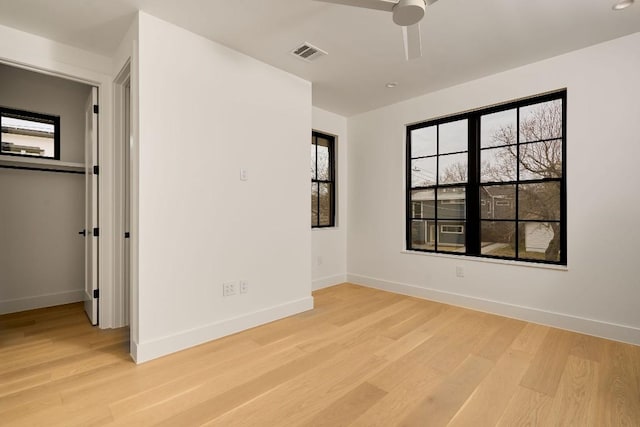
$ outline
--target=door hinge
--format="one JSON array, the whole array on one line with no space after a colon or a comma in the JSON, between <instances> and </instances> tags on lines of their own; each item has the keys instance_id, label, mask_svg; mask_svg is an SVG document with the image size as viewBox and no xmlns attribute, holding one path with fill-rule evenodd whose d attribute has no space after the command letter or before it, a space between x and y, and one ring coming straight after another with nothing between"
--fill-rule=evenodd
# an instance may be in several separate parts
<instances>
[{"instance_id":1,"label":"door hinge","mask_svg":"<svg viewBox=\"0 0 640 427\"><path fill-rule=\"evenodd\" d=\"M94 299L98 299L99 297L99 289L94 289L93 292L93 297Z\"/></svg>"},{"instance_id":2,"label":"door hinge","mask_svg":"<svg viewBox=\"0 0 640 427\"><path fill-rule=\"evenodd\" d=\"M93 229L93 236L95 237L99 237L99 229L100 228L96 227L94 228Z\"/></svg>"},{"instance_id":3,"label":"door hinge","mask_svg":"<svg viewBox=\"0 0 640 427\"><path fill-rule=\"evenodd\" d=\"M130 232L125 232L124 234L124 238L126 239L130 238Z\"/></svg>"},{"instance_id":4,"label":"door hinge","mask_svg":"<svg viewBox=\"0 0 640 427\"><path fill-rule=\"evenodd\" d=\"M93 105L93 112L96 114L100 113L99 112L99 106L97 105Z\"/></svg>"},{"instance_id":5,"label":"door hinge","mask_svg":"<svg viewBox=\"0 0 640 427\"><path fill-rule=\"evenodd\" d=\"M93 174L95 175L99 175L99 167L98 165L94 165L93 168Z\"/></svg>"}]
</instances>

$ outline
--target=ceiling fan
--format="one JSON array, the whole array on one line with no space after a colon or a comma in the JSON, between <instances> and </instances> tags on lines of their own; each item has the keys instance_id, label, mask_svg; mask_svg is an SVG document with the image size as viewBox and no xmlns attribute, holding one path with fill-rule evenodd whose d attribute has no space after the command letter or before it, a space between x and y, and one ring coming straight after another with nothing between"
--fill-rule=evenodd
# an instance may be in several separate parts
<instances>
[{"instance_id":1,"label":"ceiling fan","mask_svg":"<svg viewBox=\"0 0 640 427\"><path fill-rule=\"evenodd\" d=\"M426 6L434 3L438 0L399 0L395 1L389 0L314 0L324 2L392 12L394 23L402 27L405 52L406 59L409 60L421 57L421 42L419 22L424 17Z\"/></svg>"}]
</instances>

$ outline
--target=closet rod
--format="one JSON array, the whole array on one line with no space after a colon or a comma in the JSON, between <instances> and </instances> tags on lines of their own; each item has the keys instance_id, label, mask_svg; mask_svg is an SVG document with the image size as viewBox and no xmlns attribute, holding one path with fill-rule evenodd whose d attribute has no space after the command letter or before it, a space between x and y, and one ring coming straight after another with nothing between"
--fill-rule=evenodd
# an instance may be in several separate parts
<instances>
[{"instance_id":1,"label":"closet rod","mask_svg":"<svg viewBox=\"0 0 640 427\"><path fill-rule=\"evenodd\" d=\"M51 168L42 168L26 166L1 165L0 164L0 168L27 170L41 171L50 172L62 173L81 174L85 174L85 170L67 170Z\"/></svg>"}]
</instances>

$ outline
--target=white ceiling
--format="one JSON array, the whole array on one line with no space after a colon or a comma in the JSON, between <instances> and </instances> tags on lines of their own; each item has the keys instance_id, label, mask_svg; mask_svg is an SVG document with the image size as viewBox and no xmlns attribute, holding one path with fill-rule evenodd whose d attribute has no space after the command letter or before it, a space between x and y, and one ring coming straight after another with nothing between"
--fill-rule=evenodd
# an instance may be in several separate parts
<instances>
[{"instance_id":1,"label":"white ceiling","mask_svg":"<svg viewBox=\"0 0 640 427\"><path fill-rule=\"evenodd\" d=\"M620 12L611 11L613 0L441 0L429 7L422 23L423 58L408 62L404 60L401 29L393 24L390 13L303 0L0 0L0 24L36 34L84 49L107 55L112 54L132 20L136 10L142 10L313 82L313 105L324 109L349 116L528 63L640 31L640 3ZM330 53L311 64L289 55L291 50L306 40ZM395 89L385 88L386 82L399 82Z\"/></svg>"}]
</instances>

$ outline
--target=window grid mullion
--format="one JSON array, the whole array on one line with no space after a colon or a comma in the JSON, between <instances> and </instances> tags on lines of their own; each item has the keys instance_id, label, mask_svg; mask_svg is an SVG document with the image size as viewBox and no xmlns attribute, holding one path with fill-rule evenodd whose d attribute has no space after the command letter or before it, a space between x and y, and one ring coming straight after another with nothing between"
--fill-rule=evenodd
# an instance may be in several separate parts
<instances>
[{"instance_id":1,"label":"window grid mullion","mask_svg":"<svg viewBox=\"0 0 640 427\"><path fill-rule=\"evenodd\" d=\"M519 228L520 223L519 212L519 201L520 179L520 110L520 106L516 110L516 172L515 195L515 232L514 253L515 259L519 259L519 243L520 235Z\"/></svg>"}]
</instances>

